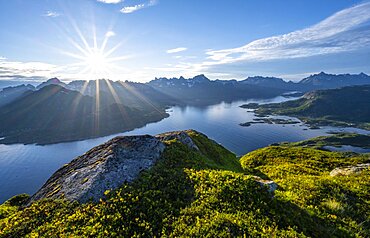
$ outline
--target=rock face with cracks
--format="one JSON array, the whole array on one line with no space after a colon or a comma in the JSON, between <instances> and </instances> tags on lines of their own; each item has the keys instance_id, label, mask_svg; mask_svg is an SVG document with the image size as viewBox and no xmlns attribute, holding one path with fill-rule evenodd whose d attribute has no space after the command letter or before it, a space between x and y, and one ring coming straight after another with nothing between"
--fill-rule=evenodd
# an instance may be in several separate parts
<instances>
[{"instance_id":1,"label":"rock face with cracks","mask_svg":"<svg viewBox=\"0 0 370 238\"><path fill-rule=\"evenodd\" d=\"M125 182L131 182L139 175L140 171L148 169L153 166L160 157L166 146L158 139L152 136L146 135L142 136L133 136L117 137L107 142L92 149L83 155L78 157L54 173L38 192L32 196L31 201L46 198L64 198L68 200L76 200L80 202L86 202L90 200L96 201L103 197L104 192L109 189L116 189Z\"/></svg>"}]
</instances>

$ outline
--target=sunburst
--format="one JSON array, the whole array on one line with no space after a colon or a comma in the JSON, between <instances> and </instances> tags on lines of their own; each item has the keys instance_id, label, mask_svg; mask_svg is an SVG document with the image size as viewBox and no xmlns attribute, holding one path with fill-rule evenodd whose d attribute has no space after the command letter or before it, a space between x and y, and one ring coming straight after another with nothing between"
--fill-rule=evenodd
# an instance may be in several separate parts
<instances>
[{"instance_id":1,"label":"sunburst","mask_svg":"<svg viewBox=\"0 0 370 238\"><path fill-rule=\"evenodd\" d=\"M120 43L109 49L106 49L108 42L111 37L115 36L114 32L110 30L106 33L101 45L98 47L98 41L96 36L95 27L93 31L92 44L90 44L86 38L81 32L79 28L75 25L75 29L79 37L82 44L77 42L71 38L68 38L69 42L79 51L75 53L63 51L62 53L80 61L77 63L71 64L66 67L76 67L80 70L76 74L85 79L90 80L102 78L108 78L115 74L117 69L123 70L121 69L123 68L115 63L131 58L127 55L115 57L110 56L113 55L121 45Z\"/></svg>"}]
</instances>

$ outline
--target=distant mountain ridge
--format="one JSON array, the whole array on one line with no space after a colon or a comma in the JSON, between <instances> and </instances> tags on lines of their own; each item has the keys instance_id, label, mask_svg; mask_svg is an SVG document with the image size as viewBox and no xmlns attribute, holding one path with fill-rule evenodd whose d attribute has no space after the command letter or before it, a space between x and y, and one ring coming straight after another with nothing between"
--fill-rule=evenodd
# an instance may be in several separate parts
<instances>
[{"instance_id":1,"label":"distant mountain ridge","mask_svg":"<svg viewBox=\"0 0 370 238\"><path fill-rule=\"evenodd\" d=\"M335 75L320 73L306 78L297 83L287 82L279 78L255 76L242 81L230 80L210 80L204 75L199 75L189 79L181 78L157 78L147 83L138 83L126 81L113 81L105 79L86 81L73 81L67 84L54 77L36 87L29 84L6 88L0 91L0 137L6 137L0 141L6 143L39 143L44 144L83 139L108 135L134 129L162 119L168 116L164 109L174 105L184 106L189 105L203 106L223 102L229 102L254 98L270 98L278 96L294 91L306 92L317 89L324 89L339 88L350 85L370 84L370 77L363 73L356 75Z\"/></svg>"},{"instance_id":2,"label":"distant mountain ridge","mask_svg":"<svg viewBox=\"0 0 370 238\"><path fill-rule=\"evenodd\" d=\"M155 106L149 103L139 102L135 106L129 106L118 98L112 100L109 96L101 94L99 97L95 97L84 95L77 91L71 90L58 85L54 85L50 84L28 94L0 108L0 137L4 137L0 142L5 144L18 143L31 143L46 144L78 140L103 136L135 129L135 128L144 126L148 123L158 121L168 116L163 107Z\"/></svg>"},{"instance_id":3,"label":"distant mountain ridge","mask_svg":"<svg viewBox=\"0 0 370 238\"><path fill-rule=\"evenodd\" d=\"M338 74L340 75L329 74L322 72L321 73L312 75L299 81L299 83L303 88L307 88L308 90L317 89L326 89L343 87L348 86L363 85L370 84L370 76L367 75L363 73L357 74Z\"/></svg>"},{"instance_id":4,"label":"distant mountain ridge","mask_svg":"<svg viewBox=\"0 0 370 238\"><path fill-rule=\"evenodd\" d=\"M266 86L244 84L235 80L211 80L202 74L186 80L184 77L174 78L157 78L147 83L149 85L155 89L174 98L177 98L187 104L194 104L199 105L217 103L223 101L229 101L256 98L265 98L278 96L285 92L285 89L277 90L275 88L265 87Z\"/></svg>"},{"instance_id":5,"label":"distant mountain ridge","mask_svg":"<svg viewBox=\"0 0 370 238\"><path fill-rule=\"evenodd\" d=\"M264 93L269 94L268 89L277 89L285 91L299 91L306 92L314 90L338 88L347 86L364 85L370 84L370 76L363 73L357 74L329 74L322 72L320 73L311 75L297 82L287 81L283 80L282 78L258 76L249 77L244 80L239 81L235 80L209 80L206 76L202 75L195 76L194 78L185 79L184 77L176 78L157 78L149 82L148 84L155 88L159 89L163 92L167 91L170 93L175 94L174 89L177 88L178 90L182 89L191 88L197 85L208 84L213 86L218 85L238 87L255 86L258 93L258 90L265 89L261 95Z\"/></svg>"},{"instance_id":6,"label":"distant mountain ridge","mask_svg":"<svg viewBox=\"0 0 370 238\"><path fill-rule=\"evenodd\" d=\"M7 87L0 91L0 107L19 97L24 93L32 91L38 90L48 85L58 85L68 89L78 91L83 94L92 96L96 95L97 90L96 86L99 81L99 91L109 92L116 89L119 95L121 91L130 94L142 94L149 95L147 99L155 102L159 101L165 104L172 102L171 104L199 104L215 103L223 100L227 101L239 99L257 98L261 98L277 96L290 91L297 91L306 92L321 89L330 89L358 85L365 85L370 84L370 76L364 73L356 74L329 74L322 72L320 73L311 75L297 82L286 81L281 78L273 77L256 76L250 77L240 81L234 79L230 80L211 80L203 74L187 79L183 77L175 78L166 78L164 77L156 78L147 83L139 83L127 81L115 81L103 79L86 81L82 80L77 80L65 83L56 78L52 78L35 87L31 85L21 85L13 87ZM125 100L131 101L126 96Z\"/></svg>"}]
</instances>

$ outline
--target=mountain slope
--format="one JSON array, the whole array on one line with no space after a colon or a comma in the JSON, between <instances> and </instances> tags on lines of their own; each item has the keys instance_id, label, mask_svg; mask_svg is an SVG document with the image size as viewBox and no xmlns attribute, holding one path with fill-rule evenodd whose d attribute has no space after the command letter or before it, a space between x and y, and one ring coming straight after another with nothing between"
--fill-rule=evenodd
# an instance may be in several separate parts
<instances>
[{"instance_id":1,"label":"mountain slope","mask_svg":"<svg viewBox=\"0 0 370 238\"><path fill-rule=\"evenodd\" d=\"M145 125L146 123L160 120L167 116L163 109L152 108L148 107L144 109L138 108L128 107L121 104L113 103L83 95L76 91L69 90L63 87L55 85L48 85L1 108L0 109L0 135L5 138L0 141L3 143L41 143L41 144L75 140L107 135L133 129Z\"/></svg>"},{"instance_id":2,"label":"mountain slope","mask_svg":"<svg viewBox=\"0 0 370 238\"><path fill-rule=\"evenodd\" d=\"M79 204L53 198L35 201L29 207L21 207L28 201L25 195L12 198L0 206L0 233L3 237L46 236L67 237L200 237L204 236L217 237L367 237L370 231L369 214L369 169L363 169L359 173L346 176L331 176L330 172L338 167L351 166L369 162L368 155L344 154L299 147L272 146L249 153L238 161L236 156L205 136L195 131L185 131L186 136L174 137L170 134L159 136L166 147L152 167L141 172L137 178L128 183L123 183L118 189L106 191L101 201ZM279 187L274 194L268 191L268 186L262 186L265 181L257 178L256 174L265 179L271 178L278 182ZM101 161L107 160L104 151L108 153L111 147L103 145L85 155L101 153ZM90 168L88 164L69 171L69 176L80 173L82 168ZM57 193L61 184L57 182L54 187ZM121 138L117 138L111 145L116 145ZM133 144L123 144L128 147ZM125 156L118 160L124 160Z\"/></svg>"},{"instance_id":3,"label":"mountain slope","mask_svg":"<svg viewBox=\"0 0 370 238\"><path fill-rule=\"evenodd\" d=\"M164 106L173 105L179 102L175 100L175 99L157 90L146 84L124 81L126 82L118 81L115 82L110 80L100 79L102 80L78 81L72 81L66 87L72 90L78 91L84 95L91 96L95 98L99 97L101 101L102 100L112 103L116 103L131 107L135 107L144 109L156 107L163 108Z\"/></svg>"},{"instance_id":4,"label":"mountain slope","mask_svg":"<svg viewBox=\"0 0 370 238\"><path fill-rule=\"evenodd\" d=\"M17 99L27 95L36 89L35 88L35 87L29 84L27 85L22 85L11 87L7 87L1 90L0 93L0 107L1 107L14 101Z\"/></svg>"},{"instance_id":5,"label":"mountain slope","mask_svg":"<svg viewBox=\"0 0 370 238\"><path fill-rule=\"evenodd\" d=\"M364 128L370 128L370 85L365 85L359 86L346 87L338 89L324 90L315 91L304 95L303 98L297 100L274 104L259 105L256 111L259 114L274 114L295 116L311 124L320 125L324 125L329 124L347 126L358 126Z\"/></svg>"}]
</instances>

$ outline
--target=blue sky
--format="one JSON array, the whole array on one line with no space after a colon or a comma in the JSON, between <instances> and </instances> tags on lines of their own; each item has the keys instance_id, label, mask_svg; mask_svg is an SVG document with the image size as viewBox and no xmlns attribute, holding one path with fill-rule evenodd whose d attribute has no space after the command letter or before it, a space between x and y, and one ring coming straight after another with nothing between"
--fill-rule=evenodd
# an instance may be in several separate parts
<instances>
[{"instance_id":1,"label":"blue sky","mask_svg":"<svg viewBox=\"0 0 370 238\"><path fill-rule=\"evenodd\" d=\"M325 71L331 73L370 73L370 1L334 0L228 0L41 0L0 0L0 80L42 80L55 76L64 80L81 79L110 78L114 80L148 81L156 77L177 77L181 75L188 77L203 73L212 79L242 79L252 75L277 76L292 80L297 80L314 73Z\"/></svg>"}]
</instances>

